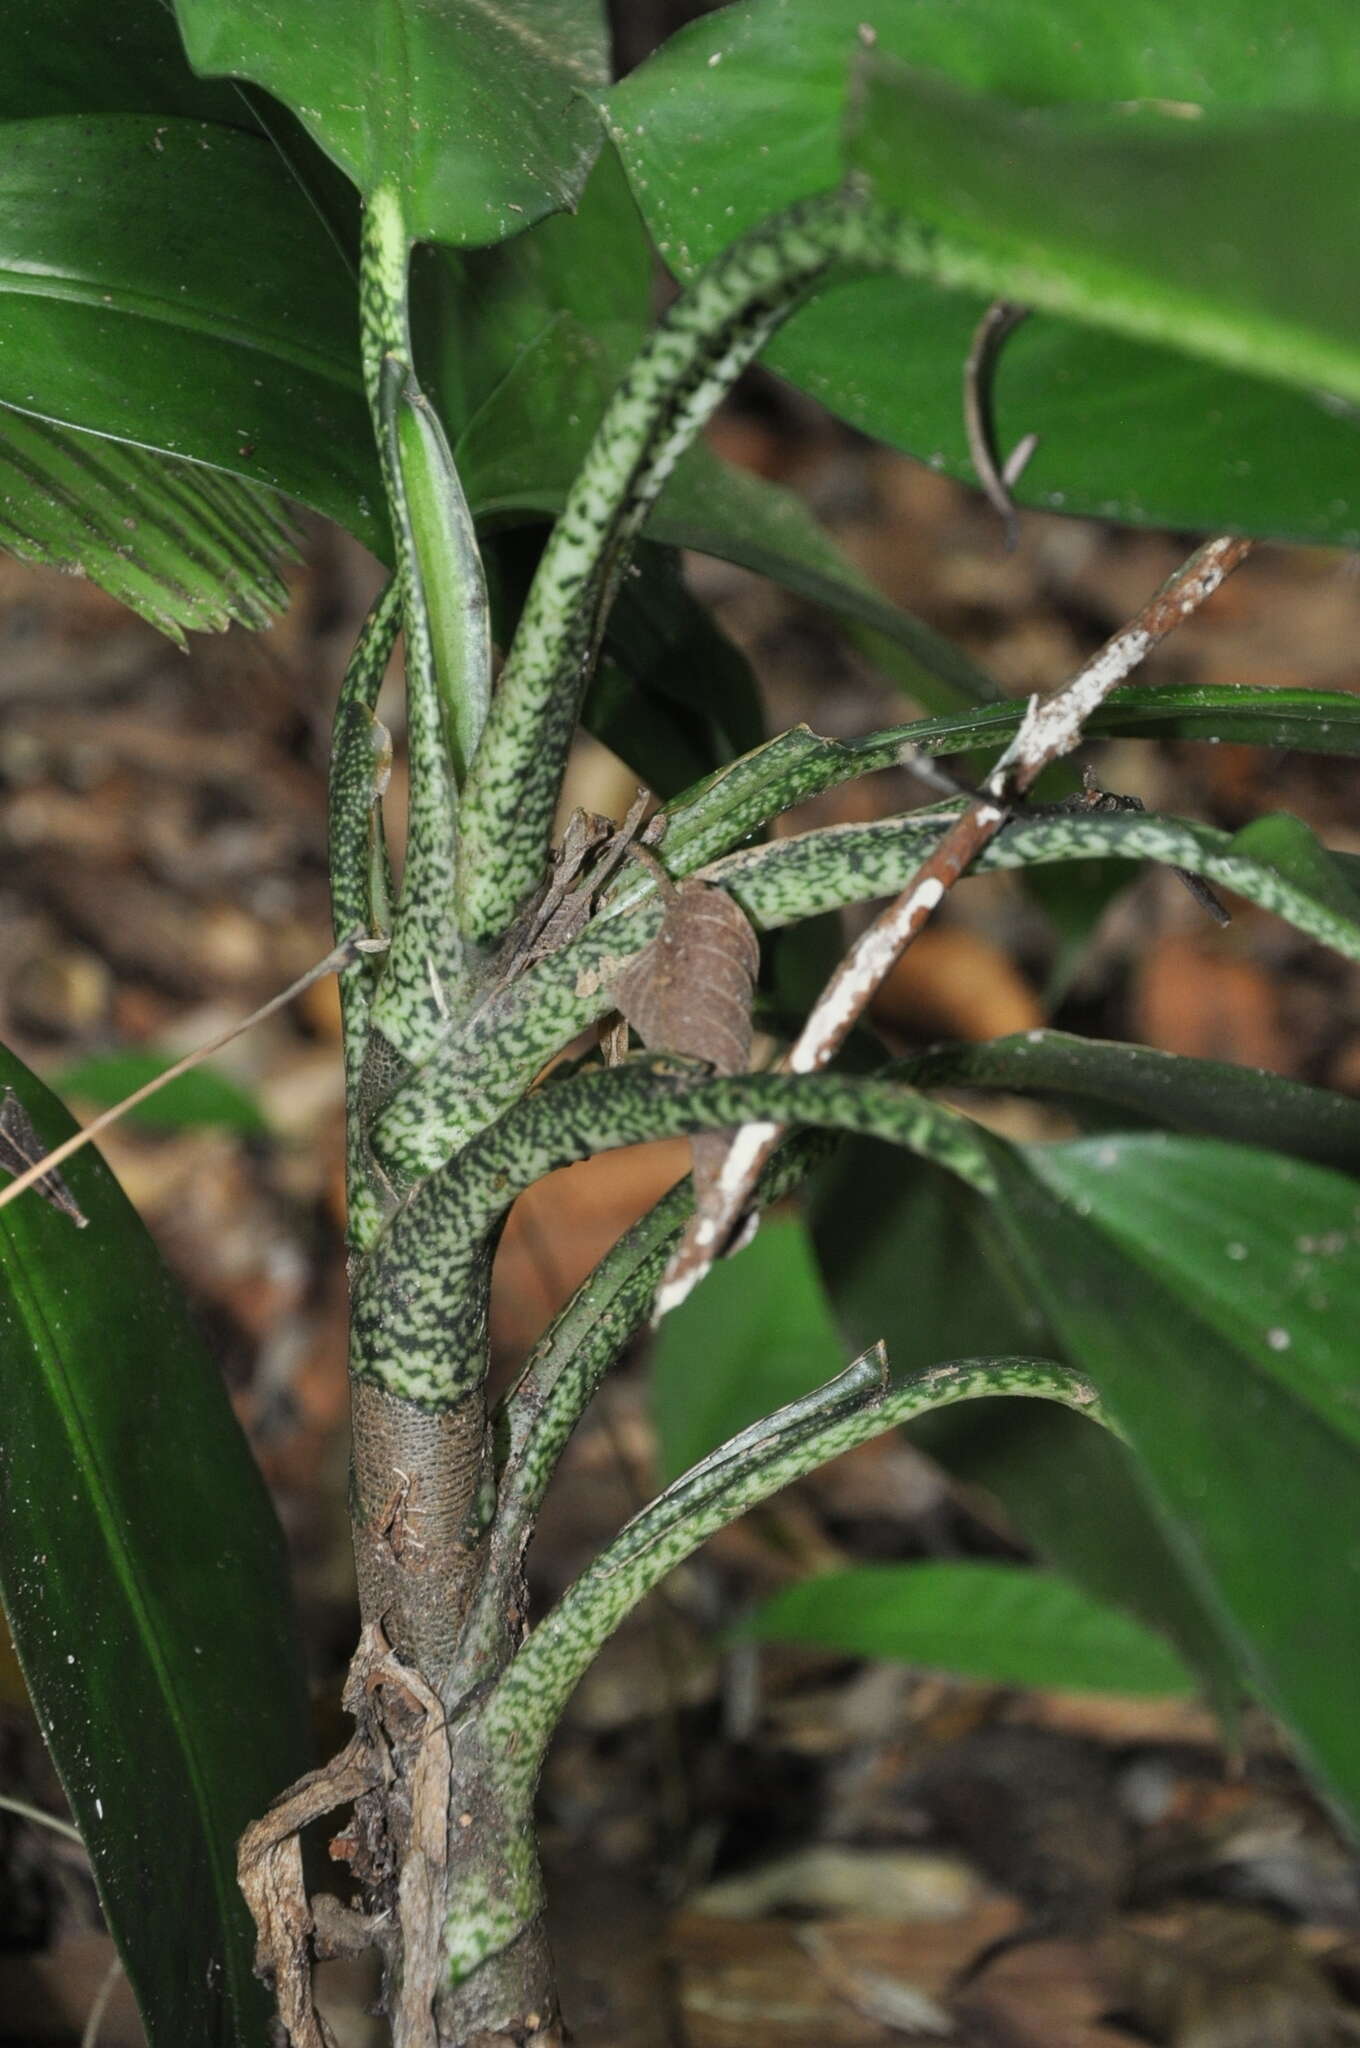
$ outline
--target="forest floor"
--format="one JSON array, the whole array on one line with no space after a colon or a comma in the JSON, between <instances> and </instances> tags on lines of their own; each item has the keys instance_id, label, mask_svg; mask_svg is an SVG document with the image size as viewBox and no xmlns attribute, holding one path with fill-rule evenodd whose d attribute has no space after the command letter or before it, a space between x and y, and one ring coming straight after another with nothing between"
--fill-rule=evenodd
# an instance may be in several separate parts
<instances>
[{"instance_id":1,"label":"forest floor","mask_svg":"<svg viewBox=\"0 0 1360 2048\"><path fill-rule=\"evenodd\" d=\"M894 1438L864 1448L709 1545L602 1657L576 1695L543 1786L544 1837L567 2011L587 2048L838 2048L915 2039L998 2048L1107 2048L1142 2039L1181 2048L1305 2048L1360 2038L1360 1877L1268 1726L1249 1722L1231 1752L1200 1705L994 1689L909 1669L776 1649L720 1650L723 1623L811 1566L850 1559L1021 1553L1000 1509ZM328 950L324 798L328 716L345 653L377 578L372 563L332 533L310 532L288 615L269 634L198 641L184 657L89 586L0 560L0 1036L88 1114L104 1099L68 1079L95 1056L191 1048L273 993ZM103 1149L192 1295L289 1533L314 1676L319 1746L330 1747L356 1621L344 1503L346 1415L341 1072L334 987L327 983L220 1056L251 1121L118 1127ZM1049 1022L1360 1091L1360 973L1248 906L1221 932L1166 874L1132 879L1062 973L1053 926L1007 877L968 883L889 980L875 1019L893 1047L990 1036ZM799 489L887 593L963 643L1014 693L1052 686L1147 596L1186 550L1177 539L1028 514L1012 555L976 497L768 392L715 430L726 454ZM1148 670L1159 679L1360 688L1360 580L1353 557L1265 548ZM0 2042L77 2042L111 1955L79 1851L0 1813ZM498 1370L506 1374L591 1262L687 1164L683 1145L616 1153L537 1188L512 1216L497 1264L494 1331ZM757 668L773 730L797 721L845 737L912 714L819 614L741 572L697 561L691 579ZM1281 807L1300 814L1333 845L1360 852L1353 769L1341 762L1240 748L1121 742L1098 750L1104 786L1230 829ZM642 1353L607 1386L568 1456L532 1557L534 1597L546 1603L655 1486L655 1446ZM61 1807L11 1652L0 1648L0 1788ZM572 797L620 815L634 787L623 765L584 742ZM332 1970L328 1997L343 2048L379 2040L361 1977ZM820 821L903 801L882 777L822 800ZM107 2048L140 2039L128 2001L114 1996L98 2039Z\"/></svg>"}]
</instances>

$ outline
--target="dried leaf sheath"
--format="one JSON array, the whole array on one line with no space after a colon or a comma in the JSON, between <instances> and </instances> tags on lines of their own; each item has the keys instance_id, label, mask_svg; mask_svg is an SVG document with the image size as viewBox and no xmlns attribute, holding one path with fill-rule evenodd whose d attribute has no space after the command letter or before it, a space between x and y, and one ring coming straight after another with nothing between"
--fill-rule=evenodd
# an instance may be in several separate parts
<instances>
[{"instance_id":1,"label":"dried leaf sheath","mask_svg":"<svg viewBox=\"0 0 1360 2048\"><path fill-rule=\"evenodd\" d=\"M672 892L659 933L614 979L610 992L620 1012L648 1048L705 1060L720 1076L745 1072L751 1060L753 987L759 966L759 944L749 919L731 896L693 877ZM728 1142L722 1134L696 1134L691 1141L696 1193L700 1200L720 1169Z\"/></svg>"}]
</instances>

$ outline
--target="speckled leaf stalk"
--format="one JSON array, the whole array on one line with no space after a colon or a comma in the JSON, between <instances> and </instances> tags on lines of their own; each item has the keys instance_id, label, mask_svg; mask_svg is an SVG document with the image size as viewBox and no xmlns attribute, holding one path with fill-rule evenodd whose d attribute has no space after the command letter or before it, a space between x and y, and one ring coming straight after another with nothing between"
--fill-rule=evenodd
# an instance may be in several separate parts
<instances>
[{"instance_id":1,"label":"speckled leaf stalk","mask_svg":"<svg viewBox=\"0 0 1360 2048\"><path fill-rule=\"evenodd\" d=\"M374 1146L394 1184L409 1185L435 1170L521 1091L552 1056L610 1007L606 987L612 965L646 943L656 932L661 912L650 880L631 876L608 901L600 917L573 943L491 996L467 1017L445 1062L426 1068L398 1088L374 1125ZM1272 912L1347 958L1360 959L1360 925L1343 909L1263 860L1237 850L1231 835L1196 822L1148 814L1073 813L1017 816L980 857L977 873L1101 858L1181 867ZM832 827L750 848L706 866L707 878L732 891L759 930L773 930L819 913L893 894L903 887L950 823L952 812L935 810L867 824ZM662 845L674 873L688 872L688 847L678 860L669 835ZM711 840L707 830L692 842L702 858Z\"/></svg>"},{"instance_id":2,"label":"speckled leaf stalk","mask_svg":"<svg viewBox=\"0 0 1360 2048\"><path fill-rule=\"evenodd\" d=\"M489 702L491 665L487 595L472 522L442 429L414 378L408 316L409 240L396 194L382 188L366 203L361 267L361 326L364 377L392 524L405 642L410 789L406 857L398 916L373 1002L372 1025L409 1063L422 1059L447 1032L461 998L466 973L454 915L457 858L456 813L459 766L476 746Z\"/></svg>"},{"instance_id":3,"label":"speckled leaf stalk","mask_svg":"<svg viewBox=\"0 0 1360 2048\"><path fill-rule=\"evenodd\" d=\"M1094 1390L1077 1373L1043 1360L1012 1358L943 1364L897 1384L889 1383L881 1351L859 1360L825 1387L745 1430L684 1475L632 1520L571 1589L515 1656L478 1717L475 1748L497 1797L489 1805L508 1852L489 1856L477 1837L482 1815L474 1812L464 1833L464 1859L451 1867L450 1916L444 1941L455 1982L445 2004L456 2011L463 1980L475 1987L478 1973L498 1953L514 1947L537 1924L542 1904L537 1867L528 1849L533 1797L547 1743L570 1693L603 1644L640 1600L713 1533L819 1465L883 1431L950 1404L981 1397L1023 1395L1055 1400L1090 1414L1097 1412Z\"/></svg>"},{"instance_id":4,"label":"speckled leaf stalk","mask_svg":"<svg viewBox=\"0 0 1360 2048\"><path fill-rule=\"evenodd\" d=\"M743 369L818 284L865 269L895 269L916 275L927 262L928 247L920 233L851 191L810 200L765 222L724 251L670 308L613 397L543 556L517 629L466 791L464 826L468 855L460 876L460 924L468 939L490 942L506 929L540 878L570 738L606 617L642 523L679 459Z\"/></svg>"}]
</instances>

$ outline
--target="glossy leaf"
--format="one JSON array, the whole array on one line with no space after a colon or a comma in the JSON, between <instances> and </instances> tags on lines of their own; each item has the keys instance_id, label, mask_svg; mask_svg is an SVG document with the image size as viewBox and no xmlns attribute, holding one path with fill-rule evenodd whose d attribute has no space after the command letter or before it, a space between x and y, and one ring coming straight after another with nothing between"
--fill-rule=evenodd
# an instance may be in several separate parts
<instances>
[{"instance_id":1,"label":"glossy leaf","mask_svg":"<svg viewBox=\"0 0 1360 2048\"><path fill-rule=\"evenodd\" d=\"M840 1324L855 1346L880 1337L902 1371L922 1370L936 1359L992 1351L1064 1355L1031 1289L1019 1282L989 1204L939 1169L873 1143L848 1144L820 1177L814 1211L816 1244ZM1239 1690L1233 1658L1147 1502L1127 1448L1116 1437L1079 1414L1028 1401L992 1399L926 1416L911 1426L911 1439L965 1485L986 1489L999 1501L1017 1530L1041 1555L1097 1602L1122 1608L1174 1643L1227 1716Z\"/></svg>"},{"instance_id":2,"label":"glossy leaf","mask_svg":"<svg viewBox=\"0 0 1360 2048\"><path fill-rule=\"evenodd\" d=\"M1258 1375L1275 1379L1360 1447L1360 1381L1353 1338L1360 1315L1360 1244L1353 1227L1360 1213L1360 1188L1337 1173L1268 1152L1160 1133L1114 1134L1068 1144L1034 1148L1028 1157L1032 1170L1080 1214L1098 1216L1101 1229L1118 1243L1124 1255L1192 1305L1196 1315L1224 1335Z\"/></svg>"},{"instance_id":3,"label":"glossy leaf","mask_svg":"<svg viewBox=\"0 0 1360 2048\"><path fill-rule=\"evenodd\" d=\"M251 79L288 105L366 196L386 184L399 194L407 226L414 239L471 245L494 242L576 199L598 144L598 126L587 94L606 78L606 27L598 0L328 0L324 23L318 22L309 0L175 0L190 59L199 72Z\"/></svg>"},{"instance_id":4,"label":"glossy leaf","mask_svg":"<svg viewBox=\"0 0 1360 2048\"><path fill-rule=\"evenodd\" d=\"M249 627L263 626L287 605L287 590L276 563L288 542L288 525L278 498L236 477L0 408L0 545L21 558L88 577L183 646L185 631L221 631L234 621Z\"/></svg>"},{"instance_id":5,"label":"glossy leaf","mask_svg":"<svg viewBox=\"0 0 1360 2048\"><path fill-rule=\"evenodd\" d=\"M1003 297L1354 403L1360 399L1360 297L1345 255L1360 231L1360 107L1316 102L1243 108L1161 98L1137 105L1018 107L994 94L968 91L874 47L862 62L849 131L849 160L885 207L931 226L942 280L957 260L967 281Z\"/></svg>"},{"instance_id":6,"label":"glossy leaf","mask_svg":"<svg viewBox=\"0 0 1360 2048\"><path fill-rule=\"evenodd\" d=\"M0 402L104 435L162 449L266 483L335 517L380 549L385 544L375 460L359 383L355 302L351 279L311 205L270 143L241 131L179 120L115 114L10 122L0 171Z\"/></svg>"},{"instance_id":7,"label":"glossy leaf","mask_svg":"<svg viewBox=\"0 0 1360 2048\"><path fill-rule=\"evenodd\" d=\"M1129 133L1170 128L1176 109L1203 108L1183 129L1297 123L1298 146L1280 169L1265 221L1236 213L1224 242L1240 251L1243 277L1265 274L1258 234L1287 232L1289 263L1325 232L1337 179L1317 173L1329 162L1350 190L1349 122L1360 106L1354 41L1343 13L1324 0L1282 14L1269 0L1230 0L1207 17L1164 0L1134 0L1119 9L1091 0L1055 12L1029 0L885 0L871 12L875 53L898 57L960 90L1057 119L1065 102L1120 108ZM1354 424L1305 395L1196 359L1181 347L1157 346L1044 313L1008 342L998 379L999 438L1007 448L1032 428L1043 440L1018 489L1023 501L1155 524L1217 526L1357 543L1360 506L1354 487ZM647 222L672 268L685 277L738 232L778 208L837 183L842 171L840 143L852 65L866 53L856 0L744 0L686 28L609 95L609 120ZM960 370L989 284L969 295L880 278L837 287L797 316L765 359L862 429L970 479L959 401ZM1347 290L1320 265L1309 293ZM1021 205L1024 181L1016 176L1008 200ZM966 127L952 139L961 153L970 145Z\"/></svg>"},{"instance_id":8,"label":"glossy leaf","mask_svg":"<svg viewBox=\"0 0 1360 2048\"><path fill-rule=\"evenodd\" d=\"M30 1692L90 1855L106 1914L135 1989L153 2048L193 2042L259 2048L269 2003L252 1974L253 1932L235 1881L235 1839L307 1762L306 1698L281 1534L222 1385L144 1228L92 1148L63 1169L87 1229L30 1194L0 1214L0 1413L0 1588ZM18 1094L44 1144L55 1144L74 1128L59 1104L10 1054L0 1052L0 1078Z\"/></svg>"},{"instance_id":9,"label":"glossy leaf","mask_svg":"<svg viewBox=\"0 0 1360 2048\"><path fill-rule=\"evenodd\" d=\"M1186 1693L1191 1685L1184 1667L1164 1641L1115 1609L1101 1605L1064 1580L1020 1566L972 1561L910 1564L868 1564L807 1579L777 1594L739 1627L741 1637L801 1643L856 1657L893 1659L999 1684L1159 1695Z\"/></svg>"},{"instance_id":10,"label":"glossy leaf","mask_svg":"<svg viewBox=\"0 0 1360 2048\"><path fill-rule=\"evenodd\" d=\"M1170 1128L1255 1145L1352 1172L1360 1172L1360 1104L1351 1098L1266 1072L1222 1062L1188 1058L1145 1047L1086 1039L1056 1031L1034 1030L977 1044L942 1047L905 1063L901 1071L915 1086L989 1089L1054 1096L1079 1107L1086 1103Z\"/></svg>"},{"instance_id":11,"label":"glossy leaf","mask_svg":"<svg viewBox=\"0 0 1360 2048\"><path fill-rule=\"evenodd\" d=\"M662 1477L669 1481L750 1424L823 1385L840 1367L844 1354L803 1222L795 1217L778 1217L767 1222L748 1248L715 1266L687 1301L661 1324L651 1362L652 1410L658 1436Z\"/></svg>"},{"instance_id":12,"label":"glossy leaf","mask_svg":"<svg viewBox=\"0 0 1360 2048\"><path fill-rule=\"evenodd\" d=\"M169 1082L128 1113L129 1119L149 1129L174 1130L206 1125L222 1127L251 1137L265 1133L269 1125L251 1096L224 1073L209 1066L199 1066ZM64 1099L79 1098L101 1109L112 1106L165 1072L173 1063L173 1056L132 1048L89 1056L68 1066L53 1078L53 1087Z\"/></svg>"},{"instance_id":13,"label":"glossy leaf","mask_svg":"<svg viewBox=\"0 0 1360 2048\"><path fill-rule=\"evenodd\" d=\"M1228 1633L1257 1692L1290 1724L1306 1756L1352 1821L1360 1816L1360 1771L1349 1704L1360 1678L1360 1509L1360 1423L1352 1338L1360 1292L1355 1183L1322 1169L1204 1140L1122 1137L996 1155L1003 1188L994 1213L1026 1284L1034 1289L1069 1358L1090 1372L1135 1453L1139 1475L1181 1564Z\"/></svg>"}]
</instances>

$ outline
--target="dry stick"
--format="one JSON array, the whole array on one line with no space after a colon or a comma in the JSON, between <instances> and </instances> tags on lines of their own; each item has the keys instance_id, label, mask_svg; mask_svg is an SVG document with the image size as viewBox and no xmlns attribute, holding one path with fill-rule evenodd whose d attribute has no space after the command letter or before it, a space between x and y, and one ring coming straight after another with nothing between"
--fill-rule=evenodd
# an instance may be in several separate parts
<instances>
[{"instance_id":1,"label":"dry stick","mask_svg":"<svg viewBox=\"0 0 1360 2048\"><path fill-rule=\"evenodd\" d=\"M104 2017L111 1998L123 1973L123 1965L120 1957L116 1954L110 1964L92 2003L81 2038L81 2048L96 2048Z\"/></svg>"},{"instance_id":2,"label":"dry stick","mask_svg":"<svg viewBox=\"0 0 1360 2048\"><path fill-rule=\"evenodd\" d=\"M1028 317L1028 309L1000 299L988 307L974 333L963 370L963 413L969 454L983 492L1004 523L1006 548L1014 549L1018 538L1018 522L1012 491L1039 443L1036 433L1026 434L1003 463L998 457L993 408L995 365L1006 338Z\"/></svg>"},{"instance_id":3,"label":"dry stick","mask_svg":"<svg viewBox=\"0 0 1360 2048\"><path fill-rule=\"evenodd\" d=\"M13 1179L0 1193L0 1210L36 1184L116 1121L176 1078L189 1071L237 1037L286 1006L321 979L352 964L360 956L385 949L387 941L354 932L304 974L248 1016L187 1055L98 1116Z\"/></svg>"},{"instance_id":4,"label":"dry stick","mask_svg":"<svg viewBox=\"0 0 1360 2048\"><path fill-rule=\"evenodd\" d=\"M818 1071L830 1062L887 973L953 885L1008 821L1013 803L1025 795L1045 768L1080 744L1086 721L1161 639L1202 604L1251 550L1251 540L1224 536L1201 546L1128 626L1115 635L1077 675L1045 701L1032 696L1019 729L982 788L892 904L860 936L834 972L781 1065L785 1071L801 1075ZM751 1202L756 1179L784 1132L778 1122L764 1121L742 1126L733 1139L710 1201L695 1213L660 1285L655 1311L657 1319L679 1305L726 1247Z\"/></svg>"},{"instance_id":5,"label":"dry stick","mask_svg":"<svg viewBox=\"0 0 1360 2048\"><path fill-rule=\"evenodd\" d=\"M69 1822L42 1809L14 1795L0 1794L0 1810L11 1812L22 1818L48 1829L83 1848L84 1843L79 1829Z\"/></svg>"}]
</instances>

